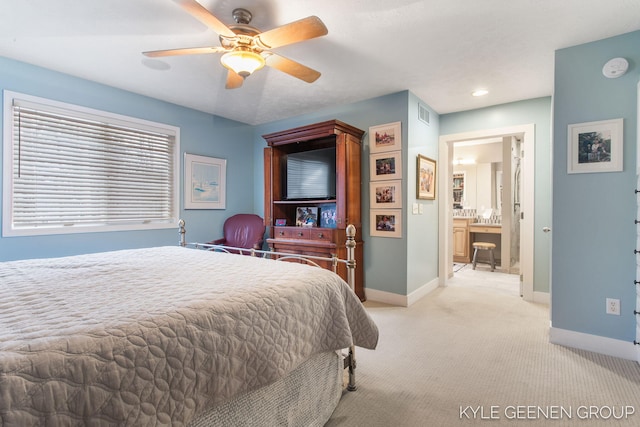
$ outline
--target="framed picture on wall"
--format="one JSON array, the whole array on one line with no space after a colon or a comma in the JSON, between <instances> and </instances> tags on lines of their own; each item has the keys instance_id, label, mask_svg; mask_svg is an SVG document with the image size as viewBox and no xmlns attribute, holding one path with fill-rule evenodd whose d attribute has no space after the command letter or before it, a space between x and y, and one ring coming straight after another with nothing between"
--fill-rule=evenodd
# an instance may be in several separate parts
<instances>
[{"instance_id":1,"label":"framed picture on wall","mask_svg":"<svg viewBox=\"0 0 640 427\"><path fill-rule=\"evenodd\" d=\"M401 122L395 122L386 124L375 126L369 128L369 143L370 153L376 153L380 152L400 150L402 146L401 141Z\"/></svg>"},{"instance_id":2,"label":"framed picture on wall","mask_svg":"<svg viewBox=\"0 0 640 427\"><path fill-rule=\"evenodd\" d=\"M184 153L184 209L225 209L226 205L226 159L215 158Z\"/></svg>"},{"instance_id":3,"label":"framed picture on wall","mask_svg":"<svg viewBox=\"0 0 640 427\"><path fill-rule=\"evenodd\" d=\"M402 179L402 166L401 151L396 151L394 152L388 152L373 154L370 155L370 181Z\"/></svg>"},{"instance_id":4,"label":"framed picture on wall","mask_svg":"<svg viewBox=\"0 0 640 427\"><path fill-rule=\"evenodd\" d=\"M402 238L402 209L370 209L370 235L377 237Z\"/></svg>"},{"instance_id":5,"label":"framed picture on wall","mask_svg":"<svg viewBox=\"0 0 640 427\"><path fill-rule=\"evenodd\" d=\"M568 125L568 154L567 165L569 174L578 173L611 172L618 172L623 170L623 119L608 120Z\"/></svg>"},{"instance_id":6,"label":"framed picture on wall","mask_svg":"<svg viewBox=\"0 0 640 427\"><path fill-rule=\"evenodd\" d=\"M402 180L391 180L389 181L374 181L370 182L370 209L385 208L402 208Z\"/></svg>"},{"instance_id":7,"label":"framed picture on wall","mask_svg":"<svg viewBox=\"0 0 640 427\"><path fill-rule=\"evenodd\" d=\"M416 177L417 199L428 200L434 200L436 192L436 161L425 156L418 154L417 159Z\"/></svg>"}]
</instances>

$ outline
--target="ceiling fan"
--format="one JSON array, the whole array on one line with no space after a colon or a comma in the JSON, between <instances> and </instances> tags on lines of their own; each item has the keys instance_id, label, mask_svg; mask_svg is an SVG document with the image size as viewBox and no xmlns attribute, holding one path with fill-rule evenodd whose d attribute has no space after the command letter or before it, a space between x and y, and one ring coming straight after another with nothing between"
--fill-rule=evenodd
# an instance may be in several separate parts
<instances>
[{"instance_id":1,"label":"ceiling fan","mask_svg":"<svg viewBox=\"0 0 640 427\"><path fill-rule=\"evenodd\" d=\"M221 21L195 0L172 0L180 5L183 9L215 31L219 36L221 46L216 46L159 50L142 52L149 57L157 57L198 54L224 53L221 58L221 63L228 70L226 84L227 89L239 88L243 84L244 78L267 65L309 83L315 82L320 76L319 72L304 65L272 52L272 49L325 35L329 32L326 27L318 17L312 16L263 32L249 25L253 15L247 10L242 8L235 8L232 13L236 24L228 26Z\"/></svg>"}]
</instances>

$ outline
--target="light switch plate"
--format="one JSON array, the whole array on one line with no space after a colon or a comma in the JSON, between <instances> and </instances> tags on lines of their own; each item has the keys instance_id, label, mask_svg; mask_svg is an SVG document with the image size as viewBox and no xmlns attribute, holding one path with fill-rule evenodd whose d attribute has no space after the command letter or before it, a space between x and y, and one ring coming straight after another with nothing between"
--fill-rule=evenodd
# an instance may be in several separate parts
<instances>
[{"instance_id":1,"label":"light switch plate","mask_svg":"<svg viewBox=\"0 0 640 427\"><path fill-rule=\"evenodd\" d=\"M418 214L419 210L418 203L414 203L413 205L412 212L414 215Z\"/></svg>"}]
</instances>

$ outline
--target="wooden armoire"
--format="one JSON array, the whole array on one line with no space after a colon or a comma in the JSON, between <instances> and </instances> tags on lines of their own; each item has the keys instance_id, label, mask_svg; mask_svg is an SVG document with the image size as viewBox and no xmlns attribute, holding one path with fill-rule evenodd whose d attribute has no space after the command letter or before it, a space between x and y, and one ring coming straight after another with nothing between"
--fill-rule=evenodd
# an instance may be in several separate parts
<instances>
[{"instance_id":1,"label":"wooden armoire","mask_svg":"<svg viewBox=\"0 0 640 427\"><path fill-rule=\"evenodd\" d=\"M325 257L336 255L342 259L346 259L346 225L353 224L356 228L356 248L355 291L359 298L364 301L362 222L361 183L361 141L364 131L337 120L331 120L263 135L268 145L264 150L265 196L265 224L270 230L267 242L271 250L282 252ZM317 152L330 152L332 157L335 148L335 190L327 197L317 198L297 197L287 197L287 161L289 156L298 153L306 153L310 156ZM299 209L311 208L319 216L331 213L330 227L320 221L310 226L296 226ZM346 265L339 263L338 273L346 282L347 278ZM330 262L321 266L331 270Z\"/></svg>"}]
</instances>

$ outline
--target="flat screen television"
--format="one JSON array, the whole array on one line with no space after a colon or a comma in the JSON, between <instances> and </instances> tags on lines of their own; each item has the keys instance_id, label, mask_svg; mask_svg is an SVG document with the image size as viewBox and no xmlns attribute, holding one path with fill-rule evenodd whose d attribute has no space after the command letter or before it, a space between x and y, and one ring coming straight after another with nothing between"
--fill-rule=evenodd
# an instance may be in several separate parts
<instances>
[{"instance_id":1,"label":"flat screen television","mask_svg":"<svg viewBox=\"0 0 640 427\"><path fill-rule=\"evenodd\" d=\"M286 159L285 178L286 185L285 194L287 200L335 199L336 193L336 166L335 159L336 151L335 147L307 151L288 154Z\"/></svg>"}]
</instances>

